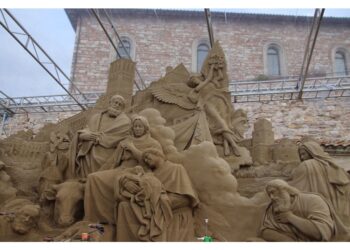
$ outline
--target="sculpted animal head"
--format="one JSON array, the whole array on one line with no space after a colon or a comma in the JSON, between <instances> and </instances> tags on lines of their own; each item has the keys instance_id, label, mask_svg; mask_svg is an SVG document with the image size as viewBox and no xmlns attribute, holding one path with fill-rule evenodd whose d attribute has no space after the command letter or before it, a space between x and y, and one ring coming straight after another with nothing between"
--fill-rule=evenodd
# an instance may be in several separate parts
<instances>
[{"instance_id":1,"label":"sculpted animal head","mask_svg":"<svg viewBox=\"0 0 350 250\"><path fill-rule=\"evenodd\" d=\"M25 205L19 209L16 213L16 215L11 225L12 229L15 233L23 235L23 234L27 234L32 228L36 227L37 222L39 218L40 212L40 207L39 205L35 205L27 204L29 205Z\"/></svg>"},{"instance_id":2,"label":"sculpted animal head","mask_svg":"<svg viewBox=\"0 0 350 250\"><path fill-rule=\"evenodd\" d=\"M39 183L37 189L39 195L40 201L41 202L45 201L46 197L46 190L47 190L51 189L53 185L61 183L63 180L62 175L58 168L50 166L51 167L46 168L43 172L39 178Z\"/></svg>"},{"instance_id":3,"label":"sculpted animal head","mask_svg":"<svg viewBox=\"0 0 350 250\"><path fill-rule=\"evenodd\" d=\"M49 200L55 201L54 210L54 222L60 226L68 226L72 224L78 220L82 219L84 213L83 204L85 183L81 181L75 180L71 180L58 184L52 185L51 189L45 192L46 199Z\"/></svg>"}]
</instances>

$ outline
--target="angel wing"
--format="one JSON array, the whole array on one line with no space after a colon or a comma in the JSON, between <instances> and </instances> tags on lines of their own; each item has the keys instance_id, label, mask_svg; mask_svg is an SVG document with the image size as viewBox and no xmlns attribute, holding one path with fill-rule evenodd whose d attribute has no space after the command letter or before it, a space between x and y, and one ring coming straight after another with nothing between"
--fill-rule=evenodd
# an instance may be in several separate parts
<instances>
[{"instance_id":1,"label":"angel wing","mask_svg":"<svg viewBox=\"0 0 350 250\"><path fill-rule=\"evenodd\" d=\"M174 83L160 82L156 82L152 84L151 88L151 92L154 97L158 100L162 102L170 104L174 104L182 108L186 109L191 110L196 108L196 104L190 101L188 97L189 94L193 89L187 86L186 84L182 83Z\"/></svg>"}]
</instances>

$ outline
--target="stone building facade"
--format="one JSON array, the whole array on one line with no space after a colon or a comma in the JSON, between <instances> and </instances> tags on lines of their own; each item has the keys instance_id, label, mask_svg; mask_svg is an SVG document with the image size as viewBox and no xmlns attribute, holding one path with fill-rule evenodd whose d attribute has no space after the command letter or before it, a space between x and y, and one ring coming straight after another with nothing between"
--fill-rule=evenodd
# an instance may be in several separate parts
<instances>
[{"instance_id":1,"label":"stone building facade","mask_svg":"<svg viewBox=\"0 0 350 250\"><path fill-rule=\"evenodd\" d=\"M313 17L212 12L212 23L215 39L220 41L227 58L229 78L230 82L264 79L273 79L299 75L303 58L305 46ZM189 71L196 72L200 44L209 45L207 25L203 11L127 9L115 9L108 12L122 40L127 42L131 57L146 85L164 75L167 66L175 67L182 62ZM235 108L242 108L247 111L251 129L247 133L247 137L251 136L254 122L259 118L266 118L272 122L276 140L285 136L294 139L306 134L312 135L324 141L350 141L350 98L345 98L330 99L244 103L235 104ZM85 9L67 9L66 12L76 33L75 47L72 66L72 80L84 92L104 92L107 88L109 65L118 56L92 13ZM350 18L338 18L324 17L321 25L309 70L311 76L324 76L337 75L337 56L342 55L344 59L345 74L349 74L350 64ZM271 49L278 53L279 73L275 75L269 75L269 53ZM42 124L45 121L34 114L25 119ZM9 126L13 126L11 132L17 131L14 119L22 121L24 119L20 116L9 121ZM51 118L52 122L67 115L54 113ZM102 22L107 22L101 14ZM40 125L33 125L34 129ZM135 79L139 82L137 75Z\"/></svg>"},{"instance_id":2,"label":"stone building facade","mask_svg":"<svg viewBox=\"0 0 350 250\"><path fill-rule=\"evenodd\" d=\"M212 13L212 23L215 39L220 41L227 58L229 78L231 82L257 79L262 75L268 75L268 49L272 47L279 53L280 69L280 75L271 78L299 75L302 63L306 42L313 17L304 17L250 14L224 13ZM209 44L207 27L204 12L198 11L123 9L115 9L109 13L121 39L127 40L131 47L130 54L144 81L148 84L164 75L167 66L175 67L182 62L189 71L197 71L197 46L204 43ZM88 10L68 9L66 12L76 32L76 42L72 68L74 83L83 91L105 91L109 64L116 58L116 53L94 16ZM344 54L346 67L350 69L350 18L325 18L322 22L312 60L309 69L309 75L318 76L332 75L336 71L335 66L336 51ZM101 14L102 22L108 23Z\"/></svg>"}]
</instances>

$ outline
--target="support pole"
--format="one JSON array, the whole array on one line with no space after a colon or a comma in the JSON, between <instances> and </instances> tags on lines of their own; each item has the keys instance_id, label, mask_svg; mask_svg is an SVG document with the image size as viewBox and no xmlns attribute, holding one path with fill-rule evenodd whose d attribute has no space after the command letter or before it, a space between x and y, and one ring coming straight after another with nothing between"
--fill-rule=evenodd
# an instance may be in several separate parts
<instances>
[{"instance_id":1,"label":"support pole","mask_svg":"<svg viewBox=\"0 0 350 250\"><path fill-rule=\"evenodd\" d=\"M205 8L205 13L207 25L209 37L209 39L211 47L213 47L214 43L214 36L212 26L210 10L207 8Z\"/></svg>"},{"instance_id":2,"label":"support pole","mask_svg":"<svg viewBox=\"0 0 350 250\"><path fill-rule=\"evenodd\" d=\"M68 77L63 71L53 60L47 53L36 41L29 33L20 23L10 12L9 10L5 9L0 9L1 14L3 21L0 20L0 24L33 58L56 82L80 107L82 110L86 110L86 108L68 91L61 81L59 74L68 80L72 87L85 98L85 97L79 90L71 81ZM9 26L5 16L4 11L10 19L14 22L21 31L21 33L12 31ZM24 42L17 37L18 34L27 36L26 42ZM55 72L51 72L49 68L44 64L48 64L48 62L54 66ZM36 50L40 51L42 56L44 55L47 62L42 60ZM29 44L33 45L34 53L29 48Z\"/></svg>"},{"instance_id":3,"label":"support pole","mask_svg":"<svg viewBox=\"0 0 350 250\"><path fill-rule=\"evenodd\" d=\"M96 9L91 9L92 12L97 20L99 24L103 30L108 39L116 52L119 58L120 57L121 59L121 56L118 50L116 45L111 37L108 32L101 20L99 16L95 10ZM135 84L138 90L142 90L136 81L135 80ZM124 46L123 48L125 48Z\"/></svg>"},{"instance_id":4,"label":"support pole","mask_svg":"<svg viewBox=\"0 0 350 250\"><path fill-rule=\"evenodd\" d=\"M7 117L8 117L7 112L4 112L3 115L2 123L1 128L0 134L1 136L4 132L4 128Z\"/></svg>"},{"instance_id":5,"label":"support pole","mask_svg":"<svg viewBox=\"0 0 350 250\"><path fill-rule=\"evenodd\" d=\"M299 80L296 87L299 90L298 99L302 99L303 91L304 86L312 56L315 45L317 38L320 26L323 16L325 9L316 9L315 11L312 25L308 38L304 54L303 62L300 73Z\"/></svg>"}]
</instances>

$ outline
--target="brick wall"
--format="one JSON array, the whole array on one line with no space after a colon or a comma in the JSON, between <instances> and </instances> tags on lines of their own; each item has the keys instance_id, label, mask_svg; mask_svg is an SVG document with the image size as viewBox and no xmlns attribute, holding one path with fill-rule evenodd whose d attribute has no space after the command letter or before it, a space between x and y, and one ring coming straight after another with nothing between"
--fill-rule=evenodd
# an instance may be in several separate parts
<instances>
[{"instance_id":1,"label":"brick wall","mask_svg":"<svg viewBox=\"0 0 350 250\"><path fill-rule=\"evenodd\" d=\"M310 135L324 141L350 141L350 98L338 98L336 99L320 99L316 101L307 100L299 101L278 101L263 103L239 103L234 105L235 109L241 108L247 111L249 122L249 129L246 134L246 138L251 138L253 125L259 118L265 118L271 121L276 139L280 139L284 137L295 139L299 138L304 135ZM32 129L35 133L47 123L56 123L75 114L76 113L63 112L65 113L32 114L26 115L16 115L8 119L4 128L7 135L13 134L21 130L25 130ZM6 136L3 133L2 137Z\"/></svg>"},{"instance_id":2,"label":"brick wall","mask_svg":"<svg viewBox=\"0 0 350 250\"><path fill-rule=\"evenodd\" d=\"M26 131L31 130L36 133L45 125L51 123L57 123L69 117L73 116L77 112L60 112L62 113L55 112L50 113L39 113L21 114L17 114L11 117L8 117L3 126L2 121L0 125L2 128L2 134L0 134L0 139L5 137L16 133L23 130Z\"/></svg>"},{"instance_id":3,"label":"brick wall","mask_svg":"<svg viewBox=\"0 0 350 250\"><path fill-rule=\"evenodd\" d=\"M264 72L264 48L270 41L279 44L282 48L284 56L285 75L299 75L306 42L311 23L310 19L302 21L279 18L262 18L258 19L250 18L236 18L213 18L213 28L215 38L220 41L226 55L230 81L248 80L253 79ZM188 70L192 70L192 63L193 43L199 39L208 37L207 27L204 16L158 15L143 14L137 12L131 15L120 13L112 18L118 32L120 36L128 36L135 44L135 56L134 60L141 75L147 84L164 75L166 66L176 66L183 62ZM108 66L115 56L114 50L94 17L83 12L77 25L77 33L79 33L75 54L74 76L75 84L85 91L105 91L107 80ZM318 40L315 47L313 58L308 73L315 74L333 73L332 52L337 47L342 47L350 51L350 29L349 23L335 23L325 20L320 29Z\"/></svg>"},{"instance_id":4,"label":"brick wall","mask_svg":"<svg viewBox=\"0 0 350 250\"><path fill-rule=\"evenodd\" d=\"M281 46L284 52L286 74L291 75L299 74L309 27L311 23L311 19L271 17L247 18L244 14L226 18L213 16L213 27L215 38L220 40L227 58L230 81L249 80L254 78L260 74L264 74L264 46L269 42L276 42ZM181 16L173 14L165 15L146 14L141 11L133 14L126 13L113 16L113 21L120 36L127 36L133 40L135 47L135 61L142 77L148 83L164 75L166 66L175 66L182 62L189 71L192 67L192 45L197 39L204 38L208 36L204 15L191 15ZM276 138L286 137L294 138L304 134L309 134L327 140L342 139L350 141L350 125L349 120L350 100L346 98L313 101L295 101L236 104L235 108L242 108L248 111L251 127L258 117L262 117L271 120L275 131ZM85 11L76 12L82 13L75 29L77 34L72 68L72 76L76 85L85 92L105 91L107 85L109 64L116 56L114 50L94 17ZM310 67L310 73L325 73L333 71L332 62L332 50L340 46L350 50L350 30L349 22L329 21L325 19L322 24ZM11 134L22 129L32 129L36 131L46 123L59 121L71 115L67 113L17 115L9 119L4 130ZM251 137L251 129L246 135Z\"/></svg>"},{"instance_id":5,"label":"brick wall","mask_svg":"<svg viewBox=\"0 0 350 250\"><path fill-rule=\"evenodd\" d=\"M264 46L271 42L276 43L282 47L286 75L299 75L309 30L312 19L257 16L256 18L248 15L220 17L214 15L212 20L215 39L220 40L226 56L230 81L250 80L264 73ZM192 69L193 45L197 39L208 37L206 22L204 15L177 15L171 12L170 15L138 12L131 15L120 12L112 17L120 36L126 36L133 40L135 47L135 61L140 72L146 83L156 80L164 74L166 65L175 66L180 63L184 64L188 70ZM309 101L297 101L241 104L234 106L237 108L241 107L248 111L251 127L258 117L263 117L271 120L277 138L287 137L292 138L299 137L304 134L309 134L321 139L330 140L339 139L350 140L349 116L350 104L349 99L336 99ZM77 47L74 79L76 84L85 91L104 91L107 81L107 73L108 65L115 55L114 50L106 38L94 17L84 13L80 18L80 41ZM333 19L324 19L321 26L309 69L309 73L313 75L322 75L333 72L333 64L334 48L342 47L350 51L350 23L338 22ZM246 136L252 136L249 130Z\"/></svg>"},{"instance_id":6,"label":"brick wall","mask_svg":"<svg viewBox=\"0 0 350 250\"><path fill-rule=\"evenodd\" d=\"M335 99L320 99L316 101L307 100L299 101L277 101L265 103L257 103L235 104L236 109L241 108L247 111L250 128L246 134L247 138L251 137L254 122L259 118L265 118L272 122L273 129L275 134L275 139L280 139L284 137L294 139L298 139L305 135L309 135L321 140L333 142L336 141L350 141L350 98L339 98Z\"/></svg>"}]
</instances>

